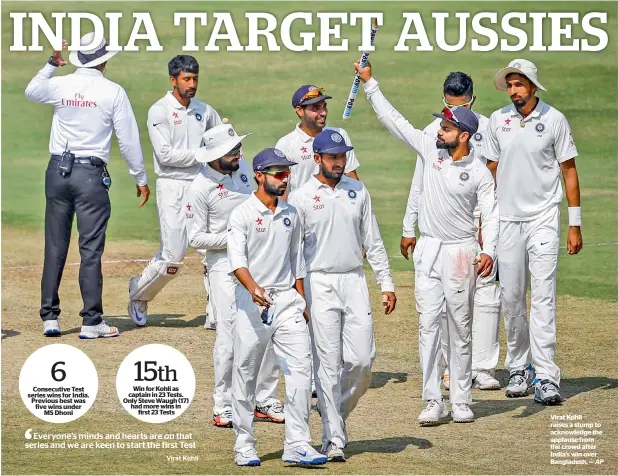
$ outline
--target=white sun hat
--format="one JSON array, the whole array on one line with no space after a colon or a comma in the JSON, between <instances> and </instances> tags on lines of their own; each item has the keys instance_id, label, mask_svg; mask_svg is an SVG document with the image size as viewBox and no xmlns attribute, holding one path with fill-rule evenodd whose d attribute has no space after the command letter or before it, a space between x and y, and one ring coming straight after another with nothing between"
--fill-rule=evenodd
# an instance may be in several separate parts
<instances>
[{"instance_id":1,"label":"white sun hat","mask_svg":"<svg viewBox=\"0 0 618 476\"><path fill-rule=\"evenodd\" d=\"M224 123L216 126L206 131L202 136L203 144L196 156L197 162L207 163L218 159L222 157L233 149L252 133L238 135L231 124Z\"/></svg>"},{"instance_id":2,"label":"white sun hat","mask_svg":"<svg viewBox=\"0 0 618 476\"><path fill-rule=\"evenodd\" d=\"M494 77L494 84L497 90L507 91L506 82L506 76L513 73L517 73L525 76L542 91L547 91L540 83L537 77L538 72L535 64L528 60L522 59L515 59L510 62L506 68L502 68Z\"/></svg>"},{"instance_id":3,"label":"white sun hat","mask_svg":"<svg viewBox=\"0 0 618 476\"><path fill-rule=\"evenodd\" d=\"M120 51L108 51L106 39L103 38L97 47L86 50L75 51L70 52L69 60L75 67L93 67L102 64L118 53ZM82 47L91 45L95 38L95 33L91 32L83 36L79 42Z\"/></svg>"}]
</instances>

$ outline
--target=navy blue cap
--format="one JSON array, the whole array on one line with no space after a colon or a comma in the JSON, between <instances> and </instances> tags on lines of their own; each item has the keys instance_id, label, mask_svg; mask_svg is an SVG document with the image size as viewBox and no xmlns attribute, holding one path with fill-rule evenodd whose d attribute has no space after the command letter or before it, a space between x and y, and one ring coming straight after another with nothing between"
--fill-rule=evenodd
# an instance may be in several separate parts
<instances>
[{"instance_id":1,"label":"navy blue cap","mask_svg":"<svg viewBox=\"0 0 618 476\"><path fill-rule=\"evenodd\" d=\"M292 98L292 105L294 109L298 106L304 106L316 103L327 99L331 99L332 97L320 92L318 96L314 98L308 98L301 102L302 98L308 93L313 90L320 89L316 86L312 85L304 85L297 89Z\"/></svg>"},{"instance_id":2,"label":"navy blue cap","mask_svg":"<svg viewBox=\"0 0 618 476\"><path fill-rule=\"evenodd\" d=\"M314 138L313 147L314 152L320 154L324 153L329 154L337 154L347 152L354 149L346 144L342 135L337 131L330 129L325 129Z\"/></svg>"},{"instance_id":3,"label":"navy blue cap","mask_svg":"<svg viewBox=\"0 0 618 476\"><path fill-rule=\"evenodd\" d=\"M295 162L288 161L284 153L278 149L274 148L266 148L258 153L253 159L253 168L254 172L262 171L269 167L278 166L291 166L298 164Z\"/></svg>"},{"instance_id":4,"label":"navy blue cap","mask_svg":"<svg viewBox=\"0 0 618 476\"><path fill-rule=\"evenodd\" d=\"M467 132L471 135L475 134L478 130L479 122L475 113L470 108L452 106L447 108L445 107L441 114L434 114L432 115L450 122L461 130ZM446 108L451 111L453 117L449 118L444 114Z\"/></svg>"}]
</instances>

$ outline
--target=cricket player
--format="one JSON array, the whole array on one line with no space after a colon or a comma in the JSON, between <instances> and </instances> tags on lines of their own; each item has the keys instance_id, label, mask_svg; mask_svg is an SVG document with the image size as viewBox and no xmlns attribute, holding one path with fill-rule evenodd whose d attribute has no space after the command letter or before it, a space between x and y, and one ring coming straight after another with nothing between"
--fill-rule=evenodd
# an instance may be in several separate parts
<instances>
[{"instance_id":1,"label":"cricket player","mask_svg":"<svg viewBox=\"0 0 618 476\"><path fill-rule=\"evenodd\" d=\"M261 464L256 449L256 437L253 430L254 406L257 375L266 347L272 342L281 368L285 377L285 442L282 461L303 464L324 464L328 459L312 448L308 422L311 402L311 341L305 315L306 307L303 288L305 268L301 246L301 229L296 209L279 199L286 191L290 174L290 167L297 164L287 160L284 153L274 148L266 148L253 158L253 168L258 186L257 191L232 211L228 226L228 257L231 271L240 283L235 289L234 360L232 383L232 414L236 437L235 450L235 463L240 466L255 466Z\"/></svg>"},{"instance_id":2,"label":"cricket player","mask_svg":"<svg viewBox=\"0 0 618 476\"><path fill-rule=\"evenodd\" d=\"M450 399L452 406L451 415L455 422L474 422L474 414L470 408L472 379L471 335L473 304L477 276L488 277L492 272L498 235L498 213L494 192L494 181L487 167L475 158L470 140L478 130L478 118L468 107L444 107L441 114L433 114L441 119L437 139L412 126L387 100L379 88L379 84L371 75L371 66L361 67L357 61L356 66L368 97L380 121L393 135L415 150L423 163L422 192L419 198L419 227L421 235L413 255L415 271L415 295L419 317L419 353L423 375L423 398L428 403L418 418L421 425L435 424L448 415L440 390L440 313L446 304L449 335L448 366L450 370ZM483 251L478 253L474 212L478 202L484 233Z\"/></svg>"},{"instance_id":3,"label":"cricket player","mask_svg":"<svg viewBox=\"0 0 618 476\"><path fill-rule=\"evenodd\" d=\"M490 117L483 154L496 178L498 203L500 208L500 237L498 247L500 266L500 284L507 341L505 368L511 372L506 392L507 397L527 396L530 385L534 384L535 402L550 405L561 403L562 398L559 393L560 371L554 360L556 340L556 276L560 237L560 205L563 198L560 176L564 179L568 204L569 226L567 237L567 254L578 254L582 247L580 193L575 158L578 154L568 121L563 114L536 96L537 90L546 91L537 78L537 67L526 59L515 59L495 75L494 84L498 90L508 92L512 103L494 112ZM526 314L526 293L528 273L531 281L531 308L529 325ZM532 373L528 370L532 356L536 370L536 379L532 382Z\"/></svg>"},{"instance_id":4,"label":"cricket player","mask_svg":"<svg viewBox=\"0 0 618 476\"><path fill-rule=\"evenodd\" d=\"M198 86L199 65L193 56L182 55L174 57L169 63L168 70L173 90L155 103L149 110L147 126L154 153L155 172L158 176L156 187L160 227L160 251L149 263L140 275L130 280L128 314L137 326L146 326L148 302L154 299L167 283L179 275L188 246L186 219L191 210L187 198L188 189L199 171L206 150L200 147L204 132L221 123L220 115L209 105L195 98Z\"/></svg>"},{"instance_id":5,"label":"cricket player","mask_svg":"<svg viewBox=\"0 0 618 476\"><path fill-rule=\"evenodd\" d=\"M287 158L298 163L292 170L288 193L300 187L318 172L314 159L312 144L316 136L325 128L340 133L348 146L352 145L349 136L344 129L333 127L326 127L326 122L328 111L326 100L333 98L325 94L325 89L312 85L302 85L294 94L292 98L292 105L300 121L292 132L279 139L275 147L285 153ZM352 148L346 157L345 175L358 180L356 170L360 164Z\"/></svg>"},{"instance_id":6,"label":"cricket player","mask_svg":"<svg viewBox=\"0 0 618 476\"><path fill-rule=\"evenodd\" d=\"M482 390L500 389L500 382L494 377L499 357L500 296L496 281L497 266L494 266L490 275L486 278L478 277L474 297L474 306L472 326L472 370L473 386ZM403 231L400 245L402 255L408 260L408 248L413 252L416 244L415 230L418 219L418 199L422 191L423 160L417 157L416 165L403 224ZM450 72L443 85L443 102L446 107L466 107L472 109L475 100L472 77L462 72ZM483 141L485 137L488 118L475 112L479 123L478 130L470 139L475 157L485 163L481 153ZM448 349L448 327L445 308L443 309L441 323L441 344L443 361L447 363ZM435 138L440 128L441 119L437 118L422 131ZM480 211L477 204L474 214L478 232L479 252L482 247L482 236L480 224ZM447 366L443 374L443 385L449 390L449 374Z\"/></svg>"},{"instance_id":7,"label":"cricket player","mask_svg":"<svg viewBox=\"0 0 618 476\"><path fill-rule=\"evenodd\" d=\"M319 172L290 195L290 202L298 211L302 228L307 276L305 280L305 293L311 318L310 323L313 339L315 380L318 394L318 402L323 424L323 442L322 451L330 461L345 462L343 449L347 443L345 421L369 387L371 379L371 369L375 356L375 345L371 304L363 266L363 245L382 291L386 315L395 310L396 298L387 255L372 208L369 193L361 182L345 176L346 156L353 148L346 144L343 135L334 130L325 129L317 135L313 143L314 158Z\"/></svg>"},{"instance_id":8,"label":"cricket player","mask_svg":"<svg viewBox=\"0 0 618 476\"><path fill-rule=\"evenodd\" d=\"M233 353L233 328L234 282L229 273L227 254L227 223L232 210L249 198L253 190L250 180L251 166L241 158L242 141L251 134L238 136L231 124L220 124L206 131L203 137L205 153L201 159L205 162L188 190L188 202L190 210L187 221L189 244L199 252L206 252L206 265L209 270L210 291L209 300L217 323L213 357L215 375L213 425L232 428L232 405L231 396ZM279 373L273 348L269 346L265 352L258 381L256 416L280 423L284 422L284 409L277 396Z\"/></svg>"}]
</instances>

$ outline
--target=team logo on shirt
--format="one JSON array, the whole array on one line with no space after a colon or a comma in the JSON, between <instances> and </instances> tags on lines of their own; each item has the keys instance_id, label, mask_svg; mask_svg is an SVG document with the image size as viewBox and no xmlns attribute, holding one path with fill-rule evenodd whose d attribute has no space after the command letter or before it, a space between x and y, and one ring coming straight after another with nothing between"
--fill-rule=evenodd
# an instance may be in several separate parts
<instances>
[{"instance_id":1,"label":"team logo on shirt","mask_svg":"<svg viewBox=\"0 0 618 476\"><path fill-rule=\"evenodd\" d=\"M348 193L349 198L353 200L354 199L355 199L357 195L356 191L352 190L349 190Z\"/></svg>"},{"instance_id":2,"label":"team logo on shirt","mask_svg":"<svg viewBox=\"0 0 618 476\"><path fill-rule=\"evenodd\" d=\"M307 148L303 146L301 146L300 151L303 153L307 153Z\"/></svg>"},{"instance_id":3,"label":"team logo on shirt","mask_svg":"<svg viewBox=\"0 0 618 476\"><path fill-rule=\"evenodd\" d=\"M291 218L286 217L283 219L283 223L287 228L291 227L292 223L290 219Z\"/></svg>"},{"instance_id":4,"label":"team logo on shirt","mask_svg":"<svg viewBox=\"0 0 618 476\"><path fill-rule=\"evenodd\" d=\"M278 149L275 148L274 151L275 155L277 155L279 157L284 158L285 156L285 154Z\"/></svg>"},{"instance_id":5,"label":"team logo on shirt","mask_svg":"<svg viewBox=\"0 0 618 476\"><path fill-rule=\"evenodd\" d=\"M343 139L341 135L335 132L336 133L331 134L331 140L336 143L338 143L342 142Z\"/></svg>"},{"instance_id":6,"label":"team logo on shirt","mask_svg":"<svg viewBox=\"0 0 618 476\"><path fill-rule=\"evenodd\" d=\"M465 181L467 181L469 178L469 174L465 171L460 174L460 180Z\"/></svg>"},{"instance_id":7,"label":"team logo on shirt","mask_svg":"<svg viewBox=\"0 0 618 476\"><path fill-rule=\"evenodd\" d=\"M313 210L319 210L324 208L324 204L319 203L321 199L321 197L316 194L313 198L314 201Z\"/></svg>"},{"instance_id":8,"label":"team logo on shirt","mask_svg":"<svg viewBox=\"0 0 618 476\"><path fill-rule=\"evenodd\" d=\"M235 130L234 132L233 128L231 128L228 130L228 134L233 137L235 134Z\"/></svg>"},{"instance_id":9,"label":"team logo on shirt","mask_svg":"<svg viewBox=\"0 0 618 476\"><path fill-rule=\"evenodd\" d=\"M264 232L266 231L266 227L261 227L262 224L263 226L263 219L259 217L256 220L256 232Z\"/></svg>"},{"instance_id":10,"label":"team logo on shirt","mask_svg":"<svg viewBox=\"0 0 618 476\"><path fill-rule=\"evenodd\" d=\"M246 174L244 174L244 173L240 175L240 178L243 183L247 183L248 182L248 178Z\"/></svg>"},{"instance_id":11,"label":"team logo on shirt","mask_svg":"<svg viewBox=\"0 0 618 476\"><path fill-rule=\"evenodd\" d=\"M202 121L202 116L198 113L197 112L195 116L197 121Z\"/></svg>"},{"instance_id":12,"label":"team logo on shirt","mask_svg":"<svg viewBox=\"0 0 618 476\"><path fill-rule=\"evenodd\" d=\"M186 214L186 218L188 219L192 219L194 215L191 211L192 209L192 207L190 203L187 203L185 207L186 207L187 211Z\"/></svg>"},{"instance_id":13,"label":"team logo on shirt","mask_svg":"<svg viewBox=\"0 0 618 476\"><path fill-rule=\"evenodd\" d=\"M478 132L474 134L474 139L475 141L479 142L481 141L483 136L482 135L482 134Z\"/></svg>"},{"instance_id":14,"label":"team logo on shirt","mask_svg":"<svg viewBox=\"0 0 618 476\"><path fill-rule=\"evenodd\" d=\"M545 128L544 124L540 123L537 123L535 127L535 130L539 133L540 133L544 132Z\"/></svg>"}]
</instances>

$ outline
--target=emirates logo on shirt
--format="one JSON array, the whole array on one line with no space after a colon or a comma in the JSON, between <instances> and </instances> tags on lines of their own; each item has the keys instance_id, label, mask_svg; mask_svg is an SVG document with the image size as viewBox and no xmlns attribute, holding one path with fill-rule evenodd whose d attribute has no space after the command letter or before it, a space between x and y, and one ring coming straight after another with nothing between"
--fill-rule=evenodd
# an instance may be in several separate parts
<instances>
[{"instance_id":1,"label":"emirates logo on shirt","mask_svg":"<svg viewBox=\"0 0 618 476\"><path fill-rule=\"evenodd\" d=\"M63 98L61 100L61 105L67 107L92 108L97 108L97 102L85 99L84 95L79 93L75 93L73 99L69 99Z\"/></svg>"}]
</instances>

